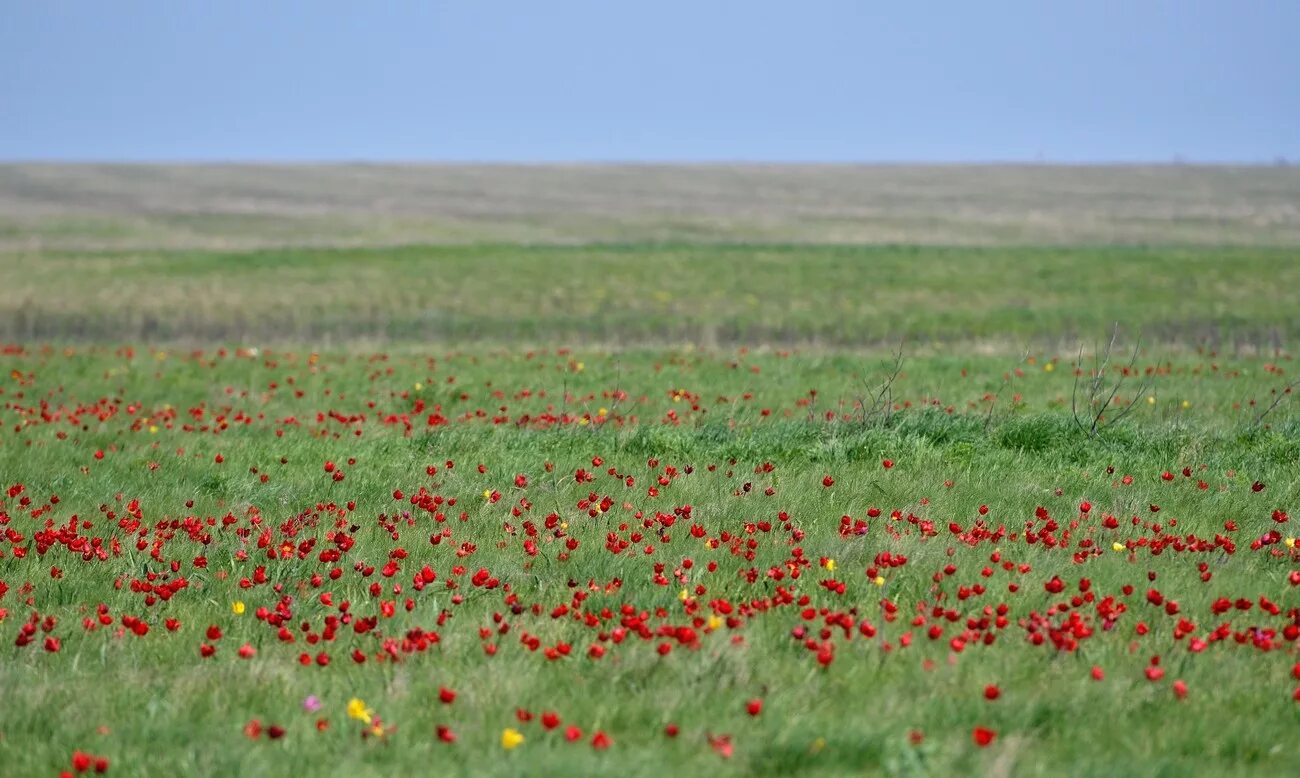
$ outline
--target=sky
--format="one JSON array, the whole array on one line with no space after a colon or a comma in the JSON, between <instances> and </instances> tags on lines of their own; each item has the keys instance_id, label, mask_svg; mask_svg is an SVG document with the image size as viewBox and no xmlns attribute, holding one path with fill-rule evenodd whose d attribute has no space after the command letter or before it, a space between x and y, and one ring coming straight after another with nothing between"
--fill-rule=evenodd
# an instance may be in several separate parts
<instances>
[{"instance_id":1,"label":"sky","mask_svg":"<svg viewBox=\"0 0 1300 778\"><path fill-rule=\"evenodd\" d=\"M568 161L1137 162L1264 162L1300 156L1300 2L1251 0L967 2L591 0L309 2L0 0L0 160L143 161Z\"/></svg>"}]
</instances>

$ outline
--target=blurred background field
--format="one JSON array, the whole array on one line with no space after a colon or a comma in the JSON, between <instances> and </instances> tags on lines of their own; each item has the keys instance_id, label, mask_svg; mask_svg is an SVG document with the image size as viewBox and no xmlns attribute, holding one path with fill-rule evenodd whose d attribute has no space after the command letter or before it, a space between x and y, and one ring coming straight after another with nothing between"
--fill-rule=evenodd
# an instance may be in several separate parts
<instances>
[{"instance_id":1,"label":"blurred background field","mask_svg":"<svg viewBox=\"0 0 1300 778\"><path fill-rule=\"evenodd\" d=\"M1283 167L794 166L256 166L6 165L0 176L0 338L23 341L224 344L310 343L332 348L479 343L530 346L562 343L607 348L663 346L874 349L908 339L914 351L955 346L1002 352L1094 342L1118 322L1128 336L1179 349L1204 347L1256 354L1284 347L1300 330L1300 170Z\"/></svg>"},{"instance_id":2,"label":"blurred background field","mask_svg":"<svg viewBox=\"0 0 1300 778\"><path fill-rule=\"evenodd\" d=\"M283 245L361 246L424 243L724 242L961 245L1300 245L1300 169L1286 166L1094 165L1082 166L1014 165L695 164L477 165L390 164L258 165L0 164L0 249L243 248Z\"/></svg>"}]
</instances>

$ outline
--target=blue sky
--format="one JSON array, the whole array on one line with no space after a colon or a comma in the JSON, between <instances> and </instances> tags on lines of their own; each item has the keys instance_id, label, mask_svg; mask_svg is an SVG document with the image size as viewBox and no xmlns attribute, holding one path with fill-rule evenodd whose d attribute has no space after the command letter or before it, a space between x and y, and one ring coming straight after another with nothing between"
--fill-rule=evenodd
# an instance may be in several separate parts
<instances>
[{"instance_id":1,"label":"blue sky","mask_svg":"<svg viewBox=\"0 0 1300 778\"><path fill-rule=\"evenodd\" d=\"M679 1L364 2L79 2L0 0L0 159L16 160L879 161L1171 161L1270 161L1279 156L1300 159L1300 2L1141 2L767 2Z\"/></svg>"}]
</instances>

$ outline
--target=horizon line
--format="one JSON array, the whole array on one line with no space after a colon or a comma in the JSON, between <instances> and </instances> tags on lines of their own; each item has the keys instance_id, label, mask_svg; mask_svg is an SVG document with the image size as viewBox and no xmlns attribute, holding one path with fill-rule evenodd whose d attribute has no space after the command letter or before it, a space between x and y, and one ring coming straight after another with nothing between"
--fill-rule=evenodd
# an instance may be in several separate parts
<instances>
[{"instance_id":1,"label":"horizon line","mask_svg":"<svg viewBox=\"0 0 1300 778\"><path fill-rule=\"evenodd\" d=\"M0 157L0 165L85 166L159 166L174 165L197 166L366 166L489 167L844 167L1165 167L1227 167L1284 168L1300 166L1300 159L1279 155L1271 160L1205 159L1090 160L1086 159L976 159L960 160L938 159L877 160L757 159L556 159L534 160L406 158L342 158L207 157L117 158Z\"/></svg>"}]
</instances>

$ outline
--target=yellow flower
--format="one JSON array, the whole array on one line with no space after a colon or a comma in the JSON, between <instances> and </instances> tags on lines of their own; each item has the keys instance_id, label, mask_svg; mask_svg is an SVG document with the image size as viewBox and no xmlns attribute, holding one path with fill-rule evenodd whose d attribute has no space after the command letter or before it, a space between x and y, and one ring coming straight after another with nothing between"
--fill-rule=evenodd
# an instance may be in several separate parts
<instances>
[{"instance_id":1,"label":"yellow flower","mask_svg":"<svg viewBox=\"0 0 1300 778\"><path fill-rule=\"evenodd\" d=\"M679 593L678 597L680 601L685 602L689 599L689 593L687 589L682 589Z\"/></svg>"},{"instance_id":2,"label":"yellow flower","mask_svg":"<svg viewBox=\"0 0 1300 778\"><path fill-rule=\"evenodd\" d=\"M707 624L710 630L717 630L724 624L723 620L718 615L714 614L709 617Z\"/></svg>"},{"instance_id":3,"label":"yellow flower","mask_svg":"<svg viewBox=\"0 0 1300 778\"><path fill-rule=\"evenodd\" d=\"M1191 402L1188 400L1184 400L1181 405L1183 409L1187 409L1191 407Z\"/></svg>"},{"instance_id":4,"label":"yellow flower","mask_svg":"<svg viewBox=\"0 0 1300 778\"><path fill-rule=\"evenodd\" d=\"M418 382L417 381L414 385L415 392L416 391L420 391L423 387L422 383Z\"/></svg>"},{"instance_id":5,"label":"yellow flower","mask_svg":"<svg viewBox=\"0 0 1300 778\"><path fill-rule=\"evenodd\" d=\"M1055 367L1054 363L1050 362L1045 364L1043 368L1045 372L1053 372Z\"/></svg>"},{"instance_id":6,"label":"yellow flower","mask_svg":"<svg viewBox=\"0 0 1300 778\"><path fill-rule=\"evenodd\" d=\"M878 575L873 579L873 583L877 586L883 586L885 583L885 577Z\"/></svg>"},{"instance_id":7,"label":"yellow flower","mask_svg":"<svg viewBox=\"0 0 1300 778\"><path fill-rule=\"evenodd\" d=\"M511 750L522 744L525 739L524 735L512 728L505 728L502 733L500 740L502 748L506 750Z\"/></svg>"},{"instance_id":8,"label":"yellow flower","mask_svg":"<svg viewBox=\"0 0 1300 778\"><path fill-rule=\"evenodd\" d=\"M598 416L603 417L607 416L608 412L608 408L602 407L598 409Z\"/></svg>"},{"instance_id":9,"label":"yellow flower","mask_svg":"<svg viewBox=\"0 0 1300 778\"><path fill-rule=\"evenodd\" d=\"M1294 548L1296 544L1296 538L1292 537L1289 537L1284 540L1284 544L1285 544L1287 548Z\"/></svg>"},{"instance_id":10,"label":"yellow flower","mask_svg":"<svg viewBox=\"0 0 1300 778\"><path fill-rule=\"evenodd\" d=\"M1147 396L1147 401L1149 405L1154 405L1156 401L1156 398L1152 395Z\"/></svg>"},{"instance_id":11,"label":"yellow flower","mask_svg":"<svg viewBox=\"0 0 1300 778\"><path fill-rule=\"evenodd\" d=\"M810 750L811 753L816 754L823 750L827 744L823 737L817 737L811 745ZM1050 362L1048 366L1050 368Z\"/></svg>"},{"instance_id":12,"label":"yellow flower","mask_svg":"<svg viewBox=\"0 0 1300 778\"><path fill-rule=\"evenodd\" d=\"M233 615L242 615L245 611L245 604L241 600L232 601L231 608Z\"/></svg>"},{"instance_id":13,"label":"yellow flower","mask_svg":"<svg viewBox=\"0 0 1300 778\"><path fill-rule=\"evenodd\" d=\"M487 489L486 488L483 492L483 498L486 500L490 500L491 496L491 490Z\"/></svg>"},{"instance_id":14,"label":"yellow flower","mask_svg":"<svg viewBox=\"0 0 1300 778\"><path fill-rule=\"evenodd\" d=\"M836 564L834 559L827 559L824 565L825 569L832 572L836 569Z\"/></svg>"},{"instance_id":15,"label":"yellow flower","mask_svg":"<svg viewBox=\"0 0 1300 778\"><path fill-rule=\"evenodd\" d=\"M155 425L150 425L149 430L151 434L157 433L158 429L159 428Z\"/></svg>"},{"instance_id":16,"label":"yellow flower","mask_svg":"<svg viewBox=\"0 0 1300 778\"><path fill-rule=\"evenodd\" d=\"M372 723L372 711L367 707L363 701L358 698L351 698L347 705L347 715L351 718L362 721L368 724Z\"/></svg>"},{"instance_id":17,"label":"yellow flower","mask_svg":"<svg viewBox=\"0 0 1300 778\"><path fill-rule=\"evenodd\" d=\"M1117 552L1121 552L1126 550L1126 546L1118 542L1113 542L1112 549Z\"/></svg>"}]
</instances>

